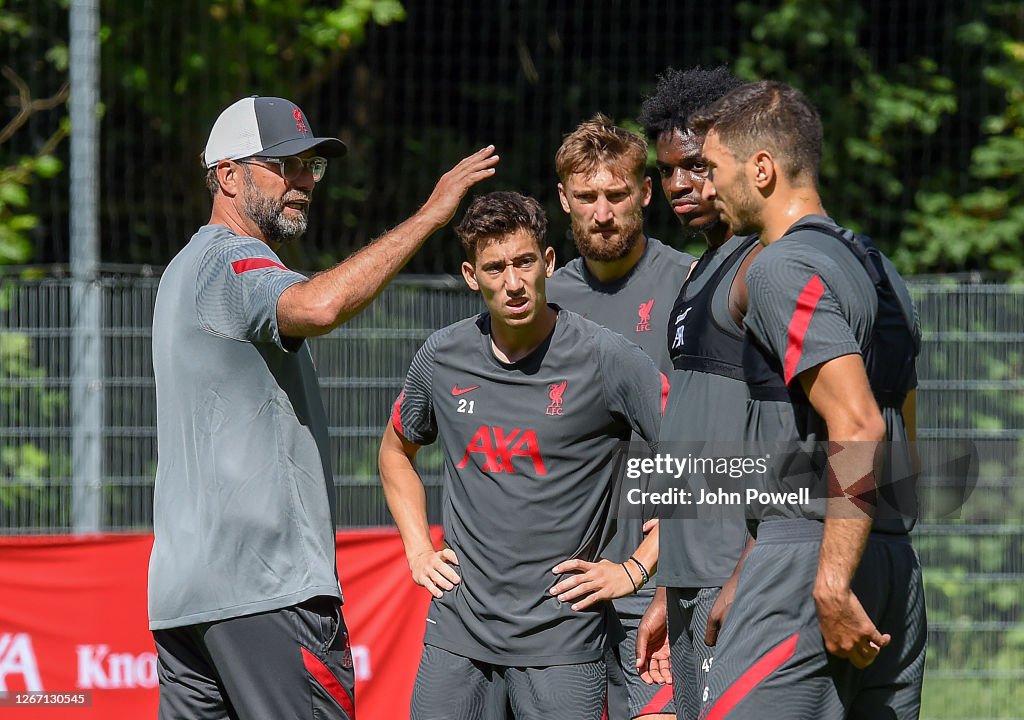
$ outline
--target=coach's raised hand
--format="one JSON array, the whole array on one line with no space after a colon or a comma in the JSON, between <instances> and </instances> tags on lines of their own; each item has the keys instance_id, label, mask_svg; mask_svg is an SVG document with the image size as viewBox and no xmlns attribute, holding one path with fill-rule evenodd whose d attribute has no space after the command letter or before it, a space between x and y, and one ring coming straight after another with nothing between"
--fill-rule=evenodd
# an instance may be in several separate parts
<instances>
[{"instance_id":1,"label":"coach's raised hand","mask_svg":"<svg viewBox=\"0 0 1024 720\"><path fill-rule=\"evenodd\" d=\"M469 188L494 174L498 159L493 146L487 146L464 159L441 177L427 201L414 215L331 269L290 287L282 294L278 307L278 321L282 336L305 337L326 334L359 313L374 299L431 235L449 222Z\"/></svg>"},{"instance_id":2,"label":"coach's raised hand","mask_svg":"<svg viewBox=\"0 0 1024 720\"><path fill-rule=\"evenodd\" d=\"M420 216L433 226L431 232L445 226L450 221L463 197L473 185L494 175L500 157L494 153L495 149L494 145L489 145L462 160L440 178L429 198L414 218Z\"/></svg>"}]
</instances>

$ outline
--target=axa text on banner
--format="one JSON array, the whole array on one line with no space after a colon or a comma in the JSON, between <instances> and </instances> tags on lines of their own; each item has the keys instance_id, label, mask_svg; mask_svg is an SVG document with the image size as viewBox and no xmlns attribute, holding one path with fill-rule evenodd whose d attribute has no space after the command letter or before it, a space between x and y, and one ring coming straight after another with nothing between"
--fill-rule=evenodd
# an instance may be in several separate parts
<instances>
[{"instance_id":1,"label":"axa text on banner","mask_svg":"<svg viewBox=\"0 0 1024 720\"><path fill-rule=\"evenodd\" d=\"M157 659L147 620L146 581L153 536L146 534L113 534L83 536L0 537L0 717L20 720L136 720L157 717ZM361 720L405 718L422 646L422 633L430 594L411 583L399 534L389 528L338 532L337 546L338 567L346 600L344 614L351 633L358 715ZM440 543L441 529L432 529L434 541Z\"/></svg>"}]
</instances>

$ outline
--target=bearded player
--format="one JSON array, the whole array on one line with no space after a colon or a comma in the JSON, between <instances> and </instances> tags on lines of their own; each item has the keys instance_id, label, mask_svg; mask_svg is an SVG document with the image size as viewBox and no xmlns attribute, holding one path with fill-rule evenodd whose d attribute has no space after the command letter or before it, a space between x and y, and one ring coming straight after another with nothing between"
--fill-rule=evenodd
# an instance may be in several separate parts
<instances>
[{"instance_id":1,"label":"bearded player","mask_svg":"<svg viewBox=\"0 0 1024 720\"><path fill-rule=\"evenodd\" d=\"M579 256L557 271L549 283L549 300L604 325L640 346L652 358L664 378L673 369L663 337L675 295L695 258L645 235L643 212L652 198L652 182L646 175L647 145L643 138L612 123L606 116L600 114L582 123L565 138L555 157L560 202L569 219ZM586 608L590 602L611 598L626 632L625 641L609 653L609 719L643 718L662 720L676 717L671 688L648 685L638 676L635 660L637 627L654 594L653 584L636 591L618 567L610 563L588 564L578 561L557 565L556 572L575 571L579 573L555 587L560 598ZM618 518L618 532L605 554L615 562L639 563L651 573L657 560L657 528L644 543L643 518ZM667 378L663 388L667 397Z\"/></svg>"}]
</instances>

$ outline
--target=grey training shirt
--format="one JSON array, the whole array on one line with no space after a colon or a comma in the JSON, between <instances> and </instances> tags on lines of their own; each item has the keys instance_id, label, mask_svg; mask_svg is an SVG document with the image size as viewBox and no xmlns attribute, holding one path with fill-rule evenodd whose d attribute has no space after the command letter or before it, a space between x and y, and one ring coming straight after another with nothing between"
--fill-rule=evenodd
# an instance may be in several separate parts
<instances>
[{"instance_id":1,"label":"grey training shirt","mask_svg":"<svg viewBox=\"0 0 1024 720\"><path fill-rule=\"evenodd\" d=\"M748 397L746 381L708 370L674 369L670 378L671 388L661 429L659 450L672 453L676 441L679 453L692 451L700 441L710 441L725 449L742 449ZM717 512L698 513L698 517L662 520L660 532L661 549L658 574L660 585L685 588L720 587L731 575L748 537L743 508L716 508ZM708 249L698 262L675 302L675 317L670 318L668 337L672 339L671 352L686 355L697 353L688 346L698 332L697 321L712 326L703 330L704 334L719 334L734 341L720 343L723 353L727 348L734 356L717 358L742 368L742 330L732 318L729 307L730 290L744 259L754 249L749 236L733 236L718 248ZM727 262L734 263L728 270L723 269ZM708 285L717 279L717 287Z\"/></svg>"},{"instance_id":2,"label":"grey training shirt","mask_svg":"<svg viewBox=\"0 0 1024 720\"><path fill-rule=\"evenodd\" d=\"M281 339L275 310L281 293L304 276L287 270L269 246L255 238L238 236L221 225L203 226L169 264L161 280L154 309L153 358L157 394L158 456L154 504L154 543L149 572L150 628L163 629L239 616L289 606L318 595L340 596L336 571L333 508L334 495L326 420L309 351L305 342Z\"/></svg>"},{"instance_id":3,"label":"grey training shirt","mask_svg":"<svg viewBox=\"0 0 1024 720\"><path fill-rule=\"evenodd\" d=\"M814 221L835 225L830 218L811 215L796 222L787 235L765 248L751 263L746 276L750 307L744 321L751 336L777 358L787 384L799 383L798 376L805 371L850 353L862 355L870 342L878 309L878 297L875 287L857 257L836 238L803 224ZM748 406L748 439L763 442L826 441L825 422L809 404L751 400ZM888 458L888 472L905 473L910 464L907 431L900 408L882 407L882 415L886 425L888 441L896 443ZM920 337L920 326L907 286L887 258L883 258L884 270L897 295L917 341ZM754 506L754 514L761 520L804 516L799 506ZM785 468L771 467L766 481L769 490L796 489L802 481L788 482ZM813 511L820 518L824 513L824 500L812 501ZM905 530L900 522L887 531ZM798 462L793 467L805 469L807 464Z\"/></svg>"},{"instance_id":4,"label":"grey training shirt","mask_svg":"<svg viewBox=\"0 0 1024 720\"><path fill-rule=\"evenodd\" d=\"M635 432L650 441L656 437L660 414L660 382L656 368L642 350L618 335L571 312L560 309L552 334L532 354L511 365L497 360L492 349L488 314L468 319L434 332L414 357L391 420L398 433L420 446L442 439L447 482L443 513L445 540L457 555L462 582L431 603L424 642L469 658L510 666L544 666L590 662L602 657L607 644L619 641L622 634L609 604L602 603L592 610L577 612L548 593L561 578L550 571L560 561L571 558L598 559L608 539L610 513L616 497L615 450Z\"/></svg>"},{"instance_id":5,"label":"grey training shirt","mask_svg":"<svg viewBox=\"0 0 1024 720\"><path fill-rule=\"evenodd\" d=\"M665 332L674 299L695 258L665 245L656 239L648 237L645 251L633 269L623 277L611 282L600 282L587 268L583 258L575 258L557 271L547 282L548 300L607 327L640 346L652 359L663 377L663 400L667 398L669 376L673 368L665 340ZM624 561L643 540L642 519L619 517L618 531L606 550L606 556L615 561ZM655 590L653 582L636 595L617 599L613 602L620 613L641 616L645 611Z\"/></svg>"}]
</instances>

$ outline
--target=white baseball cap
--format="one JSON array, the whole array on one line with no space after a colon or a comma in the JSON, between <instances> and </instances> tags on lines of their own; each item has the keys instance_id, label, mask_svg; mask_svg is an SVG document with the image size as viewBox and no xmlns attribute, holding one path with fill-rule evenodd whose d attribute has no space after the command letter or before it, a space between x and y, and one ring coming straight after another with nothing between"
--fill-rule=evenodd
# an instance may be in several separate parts
<instances>
[{"instance_id":1,"label":"white baseball cap","mask_svg":"<svg viewBox=\"0 0 1024 720\"><path fill-rule=\"evenodd\" d=\"M214 123L203 156L207 168L213 167L222 160L234 160L253 156L284 157L300 154L316 147L322 156L335 157L344 155L347 151L345 144L337 138L315 137L302 110L289 100L275 97L250 96L237 101L224 110Z\"/></svg>"}]
</instances>

